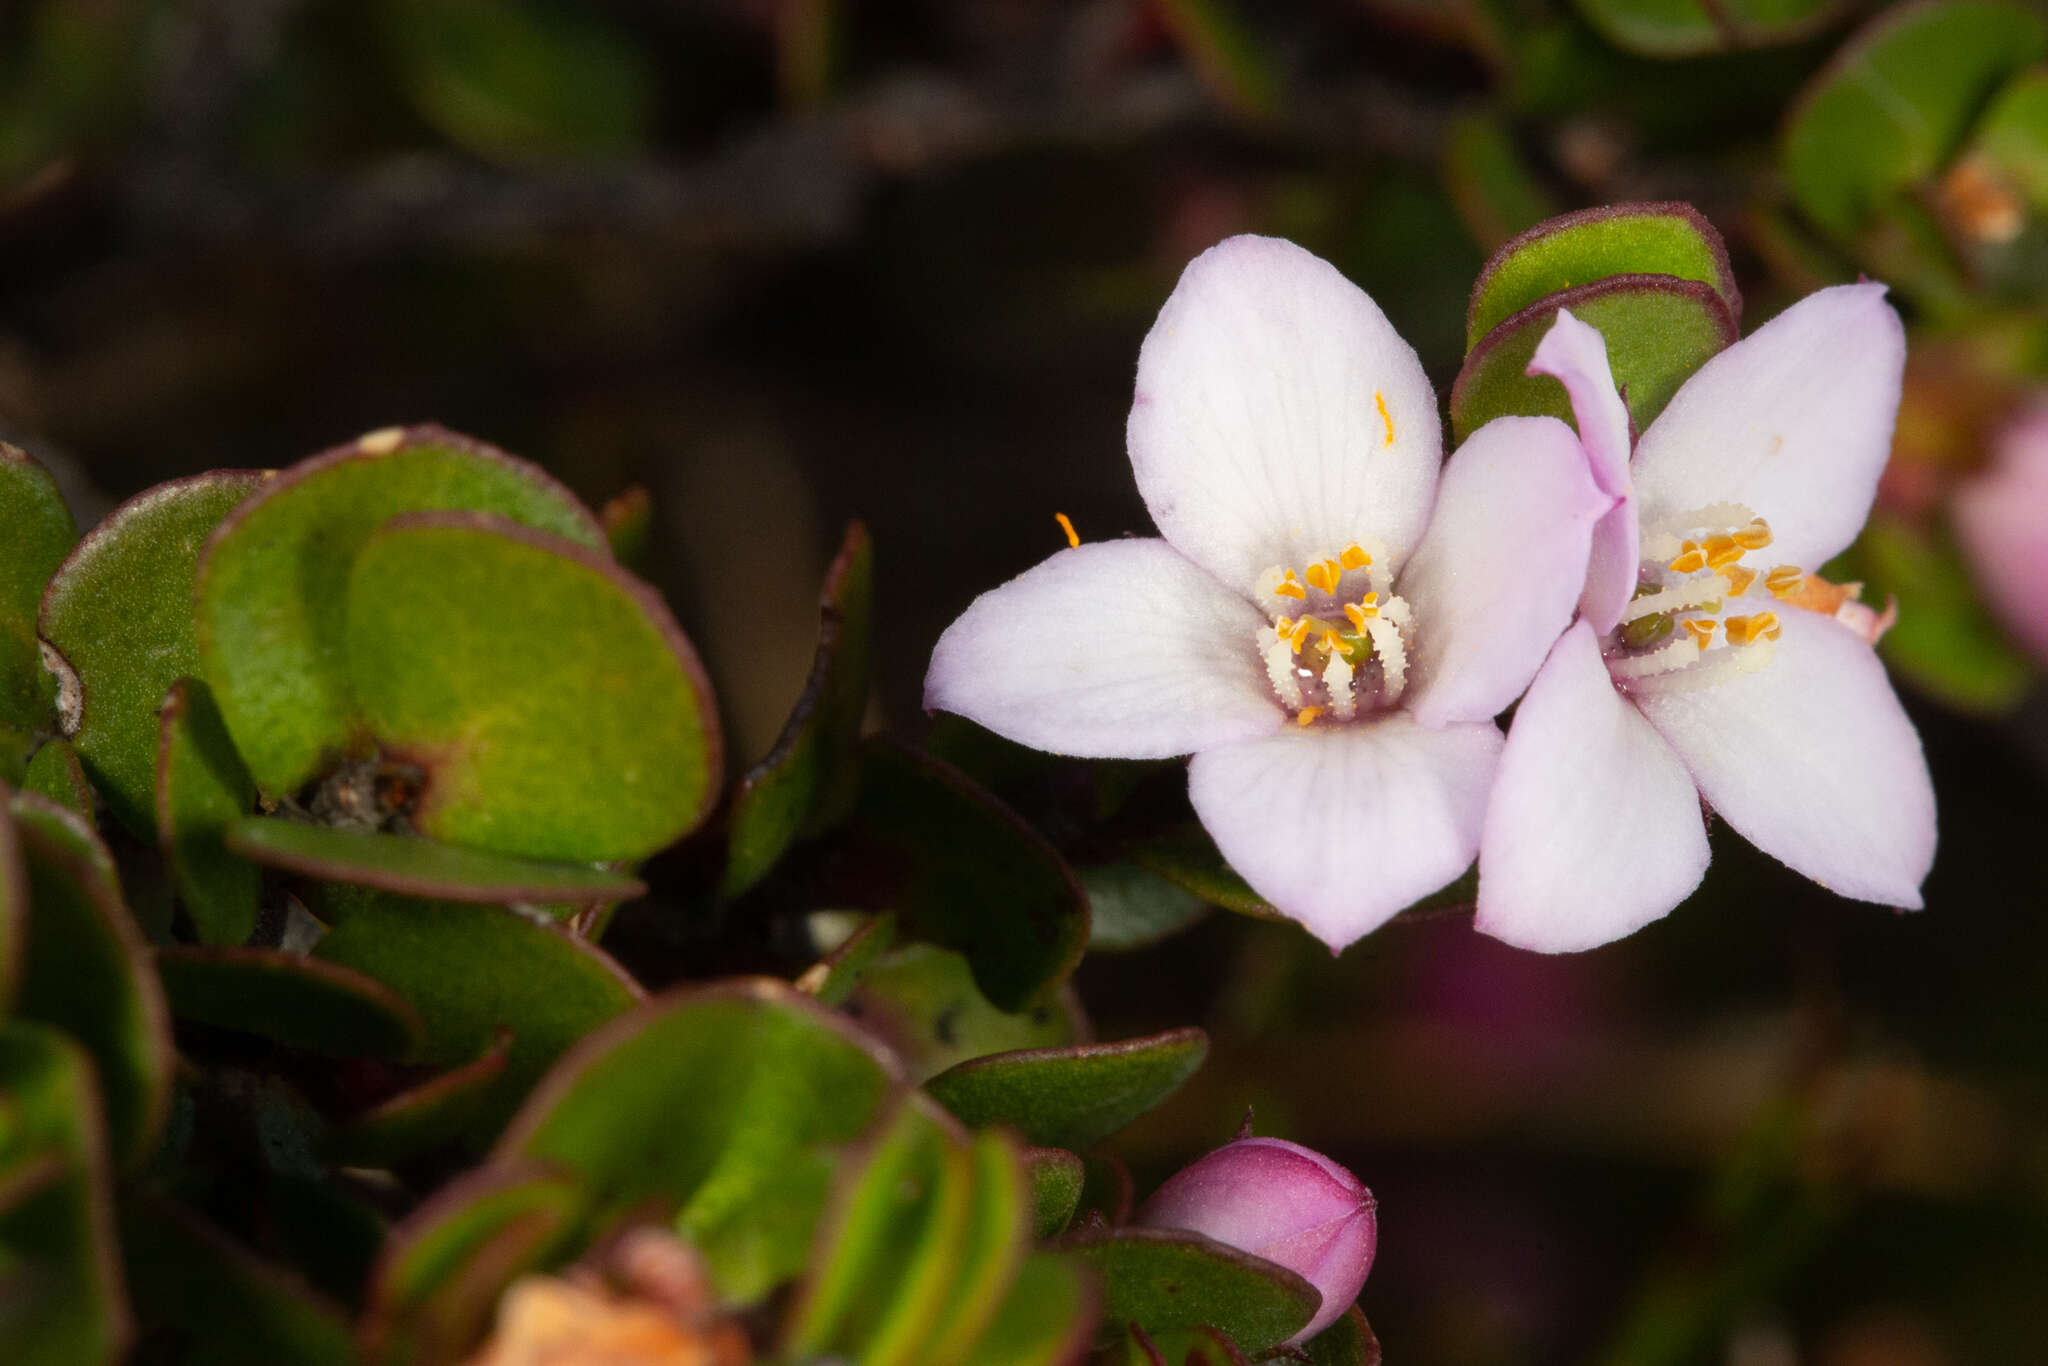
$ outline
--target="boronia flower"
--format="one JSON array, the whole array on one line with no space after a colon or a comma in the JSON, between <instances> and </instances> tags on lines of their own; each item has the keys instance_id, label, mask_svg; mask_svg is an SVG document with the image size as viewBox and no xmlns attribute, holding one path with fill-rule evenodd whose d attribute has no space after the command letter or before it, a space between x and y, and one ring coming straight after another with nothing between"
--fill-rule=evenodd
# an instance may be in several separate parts
<instances>
[{"instance_id":1,"label":"boronia flower","mask_svg":"<svg viewBox=\"0 0 2048 1366\"><path fill-rule=\"evenodd\" d=\"M1593 523L1614 503L1593 481L1569 427L1551 418L1503 419L1442 466L1437 403L1417 357L1371 300L1328 264L1286 241L1238 236L1190 263L1143 344L1127 437L1136 483L1163 537L1076 545L976 600L935 646L925 700L1033 747L1088 758L1159 758L1188 754L1191 804L1227 860L1264 898L1338 949L1465 870L1473 857L1502 739L1492 719L1519 694L1570 617L1584 577Z\"/></svg>"},{"instance_id":2,"label":"boronia flower","mask_svg":"<svg viewBox=\"0 0 2048 1366\"><path fill-rule=\"evenodd\" d=\"M1866 519L1890 446L1904 360L1903 328L1878 284L1820 290L1709 361L1685 383L1631 451L1628 412L1615 390L1601 334L1562 309L1529 367L1565 385L1594 478L1620 501L1597 528L1578 620L1558 641L1517 709L1489 806L1480 861L1478 928L1523 948L1570 952L1612 941L1667 913L1701 881L1709 856L1700 798L1756 847L1840 895L1914 909L1935 849L1935 799L1919 741L1870 645L1883 622L1852 609L1854 587L1832 585L1812 572L1850 543Z\"/></svg>"}]
</instances>

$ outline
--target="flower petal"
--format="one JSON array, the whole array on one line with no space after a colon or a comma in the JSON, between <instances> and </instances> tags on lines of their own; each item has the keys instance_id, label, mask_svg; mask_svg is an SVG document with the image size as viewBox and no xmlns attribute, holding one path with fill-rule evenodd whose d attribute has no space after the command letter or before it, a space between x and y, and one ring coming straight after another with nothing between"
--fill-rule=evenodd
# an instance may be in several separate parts
<instances>
[{"instance_id":1,"label":"flower petal","mask_svg":"<svg viewBox=\"0 0 2048 1366\"><path fill-rule=\"evenodd\" d=\"M1815 569L1850 544L1867 517L1889 450L1900 394L1905 347L1902 325L1878 283L1825 288L1801 301L1707 363L1685 383L1638 443L1632 471L1644 523L1719 503L1740 503L1768 521L1776 538L1770 561Z\"/></svg>"},{"instance_id":2,"label":"flower petal","mask_svg":"<svg viewBox=\"0 0 2048 1366\"><path fill-rule=\"evenodd\" d=\"M1436 400L1414 350L1400 338L1375 303L1332 266L1290 242L1240 235L1213 247L1190 263L1143 344L1127 437L1137 484L1162 534L1184 553L1234 587L1250 594L1263 570L1341 553L1351 543L1375 540L1399 558L1423 532L1443 447Z\"/></svg>"},{"instance_id":3,"label":"flower petal","mask_svg":"<svg viewBox=\"0 0 2048 1366\"><path fill-rule=\"evenodd\" d=\"M1190 763L1190 796L1197 814L1227 861L1260 895L1337 951L1464 872L1476 852L1487 792L1503 740L1490 721L1431 730L1399 712L1347 727L1287 729L1265 739L1203 751Z\"/></svg>"},{"instance_id":4,"label":"flower petal","mask_svg":"<svg viewBox=\"0 0 2048 1366\"><path fill-rule=\"evenodd\" d=\"M1796 608L1780 612L1783 633L1767 666L1713 686L1690 691L1640 691L1636 703L1688 765L1701 792L1728 823L1758 848L1840 895L1908 908L1921 906L1920 885L1931 865L1937 840L1934 796L1921 745L1873 650L1861 637L1832 619Z\"/></svg>"},{"instance_id":5,"label":"flower petal","mask_svg":"<svg viewBox=\"0 0 2048 1366\"><path fill-rule=\"evenodd\" d=\"M1537 346L1526 372L1558 378L1568 394L1579 438L1600 489L1618 497L1630 492L1631 419L1614 383L1602 334L1564 309L1559 309L1556 321Z\"/></svg>"},{"instance_id":6,"label":"flower petal","mask_svg":"<svg viewBox=\"0 0 2048 1366\"><path fill-rule=\"evenodd\" d=\"M2048 410L2037 411L2000 437L1994 467L1959 486L1951 507L1958 540L1991 608L2017 640L2031 650L2037 659L2048 662L2048 521L2041 513L2048 505Z\"/></svg>"},{"instance_id":7,"label":"flower petal","mask_svg":"<svg viewBox=\"0 0 2048 1366\"><path fill-rule=\"evenodd\" d=\"M1254 635L1264 623L1259 612L1159 539L1098 542L1063 551L1008 583L981 595L940 638L926 677L925 706L958 713L1014 741L1052 752L1088 757L1161 758L1269 734L1287 721L1266 682Z\"/></svg>"},{"instance_id":8,"label":"flower petal","mask_svg":"<svg viewBox=\"0 0 2048 1366\"><path fill-rule=\"evenodd\" d=\"M1565 424L1553 418L1508 417L1489 422L1448 460L1428 532L1394 585L1414 611L1413 679L1403 705L1427 726L1484 720L1503 710L1521 693L1574 613L1582 591L1593 527L1614 501L1595 484L1579 441Z\"/></svg>"},{"instance_id":9,"label":"flower petal","mask_svg":"<svg viewBox=\"0 0 2048 1366\"><path fill-rule=\"evenodd\" d=\"M1593 530L1585 585L1578 604L1579 611L1602 635L1617 627L1639 581L1641 555L1639 518L1633 495L1629 495L1603 516Z\"/></svg>"},{"instance_id":10,"label":"flower petal","mask_svg":"<svg viewBox=\"0 0 2048 1366\"><path fill-rule=\"evenodd\" d=\"M1699 884L1710 857L1694 780L1668 744L1611 682L1591 623L1581 620L1560 639L1516 710L1488 807L1480 854L1476 928L1517 947L1550 953L1586 950L1625 936L1669 912Z\"/></svg>"}]
</instances>

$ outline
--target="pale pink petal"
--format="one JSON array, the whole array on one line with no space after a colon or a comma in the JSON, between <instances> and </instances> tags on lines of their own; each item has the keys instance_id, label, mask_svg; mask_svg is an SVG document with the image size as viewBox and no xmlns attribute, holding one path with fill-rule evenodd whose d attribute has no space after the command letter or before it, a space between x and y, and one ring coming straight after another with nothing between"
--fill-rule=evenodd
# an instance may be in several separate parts
<instances>
[{"instance_id":1,"label":"pale pink petal","mask_svg":"<svg viewBox=\"0 0 2048 1366\"><path fill-rule=\"evenodd\" d=\"M1008 583L981 595L939 639L924 687L927 709L952 711L1017 742L1042 750L1085 757L1160 758L1268 734L1287 721L1267 683L1254 637L1264 622L1256 609L1158 539L1097 542L1063 551Z\"/></svg>"},{"instance_id":2,"label":"pale pink petal","mask_svg":"<svg viewBox=\"0 0 2048 1366\"><path fill-rule=\"evenodd\" d=\"M1538 346L1527 371L1559 379L1573 407L1575 424L1597 485L1621 501L1603 517L1595 529L1579 611L1603 634L1615 628L1637 585L1640 561L1638 520L1630 500L1631 425L1627 408L1614 384L1602 334L1561 308L1557 320Z\"/></svg>"},{"instance_id":3,"label":"pale pink petal","mask_svg":"<svg viewBox=\"0 0 2048 1366\"><path fill-rule=\"evenodd\" d=\"M1638 442L1632 473L1643 524L1717 504L1736 503L1767 520L1776 537L1768 561L1815 569L1850 544L1864 523L1889 451L1900 391L1904 357L1904 329L1878 283L1832 287L1810 295L1707 363L1686 382Z\"/></svg>"},{"instance_id":4,"label":"pale pink petal","mask_svg":"<svg viewBox=\"0 0 2048 1366\"><path fill-rule=\"evenodd\" d=\"M1625 936L1669 912L1700 883L1710 856L1697 791L1683 763L1643 716L1612 685L1591 624L1581 620L1561 638L1516 710L1490 800L1480 852L1476 928L1517 947L1550 953L1586 950Z\"/></svg>"},{"instance_id":5,"label":"pale pink petal","mask_svg":"<svg viewBox=\"0 0 2048 1366\"><path fill-rule=\"evenodd\" d=\"M2041 661L2048 664L2048 412L2038 412L2006 433L1997 444L1994 467L1958 488L1951 509L1961 547L1990 606L2012 635Z\"/></svg>"},{"instance_id":6,"label":"pale pink petal","mask_svg":"<svg viewBox=\"0 0 2048 1366\"><path fill-rule=\"evenodd\" d=\"M1635 697L1644 714L1685 761L1701 792L1728 823L1758 848L1840 895L1913 909L1921 906L1920 885L1931 865L1937 840L1934 795L1919 741L1870 645L1835 620L1796 608L1779 612L1783 633L1767 666L1711 686L1689 690L1641 689Z\"/></svg>"},{"instance_id":7,"label":"pale pink petal","mask_svg":"<svg viewBox=\"0 0 2048 1366\"><path fill-rule=\"evenodd\" d=\"M1618 497L1628 493L1631 434L1629 414L1613 380L1602 334L1561 308L1555 322L1539 344L1527 368L1527 373L1547 375L1560 380L1572 405L1575 424L1596 482L1603 491Z\"/></svg>"},{"instance_id":8,"label":"pale pink petal","mask_svg":"<svg viewBox=\"0 0 2048 1366\"><path fill-rule=\"evenodd\" d=\"M1614 501L1595 484L1578 440L1564 423L1548 416L1496 418L1472 435L1447 463L1429 529L1411 560L1399 571L1394 590L1408 600L1414 619L1410 690L1402 704L1427 726L1483 720L1501 712L1522 692L1575 611L1585 579L1592 527Z\"/></svg>"},{"instance_id":9,"label":"pale pink petal","mask_svg":"<svg viewBox=\"0 0 2048 1366\"><path fill-rule=\"evenodd\" d=\"M1138 486L1164 537L1228 584L1250 593L1263 570L1338 554L1351 543L1375 541L1402 557L1423 531L1441 457L1441 428L1434 396L1414 350L1398 336L1375 303L1327 262L1283 240L1241 235L1215 246L1190 263L1143 344L1127 437Z\"/></svg>"},{"instance_id":10,"label":"pale pink petal","mask_svg":"<svg viewBox=\"0 0 2048 1366\"><path fill-rule=\"evenodd\" d=\"M1289 727L1270 738L1203 751L1189 765L1193 807L1227 861L1261 896L1337 950L1464 872L1476 852L1486 799L1502 739L1490 721L1432 730L1396 711L1373 720L1343 727Z\"/></svg>"}]
</instances>

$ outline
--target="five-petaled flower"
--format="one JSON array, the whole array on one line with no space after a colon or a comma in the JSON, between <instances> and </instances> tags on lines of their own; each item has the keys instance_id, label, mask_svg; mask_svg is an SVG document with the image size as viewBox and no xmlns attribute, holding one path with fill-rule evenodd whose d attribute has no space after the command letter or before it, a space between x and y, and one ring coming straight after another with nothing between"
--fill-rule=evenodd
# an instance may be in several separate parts
<instances>
[{"instance_id":1,"label":"five-petaled flower","mask_svg":"<svg viewBox=\"0 0 2048 1366\"><path fill-rule=\"evenodd\" d=\"M1915 909L1936 847L1934 795L1919 741L1870 645L1879 624L1854 611L1847 592L1812 573L1849 544L1864 523L1889 451L1904 362L1904 333L1879 284L1822 289L1706 363L1634 444L1600 334L1562 310L1529 367L1564 383L1595 479L1620 501L1597 527L1578 621L1557 642L1515 714L1487 814L1480 860L1477 926L1515 945L1546 951L1575 951L1612 941L1667 913L1699 883L1709 858L1700 797L1755 846L1841 895Z\"/></svg>"},{"instance_id":2,"label":"five-petaled flower","mask_svg":"<svg viewBox=\"0 0 2048 1366\"><path fill-rule=\"evenodd\" d=\"M1463 872L1474 856L1503 738L1493 721L1523 690L1576 608L1595 523L1616 501L1593 480L1572 430L1554 418L1507 418L1488 425L1445 464L1436 401L1418 359L1371 300L1330 265L1286 241L1238 236L1210 249L1188 266L1142 347L1127 442L1138 487L1164 539L1126 539L1072 547L976 600L935 646L925 700L1033 747L1084 757L1159 758L1190 753L1191 803L1227 860L1264 898L1338 949Z\"/></svg>"}]
</instances>

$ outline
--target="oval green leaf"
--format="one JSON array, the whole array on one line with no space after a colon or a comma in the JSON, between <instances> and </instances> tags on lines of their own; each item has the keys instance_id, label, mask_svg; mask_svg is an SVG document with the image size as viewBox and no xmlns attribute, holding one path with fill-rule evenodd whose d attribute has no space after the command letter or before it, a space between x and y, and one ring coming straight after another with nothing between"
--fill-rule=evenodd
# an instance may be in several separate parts
<instances>
[{"instance_id":1,"label":"oval green leaf","mask_svg":"<svg viewBox=\"0 0 2048 1366\"><path fill-rule=\"evenodd\" d=\"M359 549L378 526L400 513L437 509L464 509L495 513L596 550L604 545L603 534L587 510L539 467L437 426L378 431L287 469L222 525L205 550L194 603L199 654L231 735L259 786L274 797L291 794L335 760L367 748L342 645L351 572Z\"/></svg>"},{"instance_id":2,"label":"oval green leaf","mask_svg":"<svg viewBox=\"0 0 2048 1366\"><path fill-rule=\"evenodd\" d=\"M52 738L39 747L30 761L22 781L22 790L35 793L69 809L90 825L93 817L93 793L74 748L61 738Z\"/></svg>"},{"instance_id":3,"label":"oval green leaf","mask_svg":"<svg viewBox=\"0 0 2048 1366\"><path fill-rule=\"evenodd\" d=\"M793 843L845 817L859 792L857 745L867 703L871 672L873 575L872 546L863 524L851 523L821 590L819 636L812 669L800 699L770 753L741 779L732 800L728 861L721 888L725 895L736 896L758 882Z\"/></svg>"},{"instance_id":4,"label":"oval green leaf","mask_svg":"<svg viewBox=\"0 0 2048 1366\"><path fill-rule=\"evenodd\" d=\"M1207 1034L1197 1028L1184 1028L1118 1042L995 1054L962 1063L926 1082L925 1091L971 1127L1007 1124L1036 1146L1084 1149L1118 1131L1166 1099L1198 1069L1208 1052Z\"/></svg>"},{"instance_id":5,"label":"oval green leaf","mask_svg":"<svg viewBox=\"0 0 2048 1366\"><path fill-rule=\"evenodd\" d=\"M902 874L892 902L908 932L964 953L984 996L1001 1010L1018 1011L1050 998L1078 962L1089 936L1089 907L1078 880L1054 847L1005 805L950 766L879 737L864 745L859 820L862 833L877 849L881 861Z\"/></svg>"},{"instance_id":6,"label":"oval green leaf","mask_svg":"<svg viewBox=\"0 0 2048 1366\"><path fill-rule=\"evenodd\" d=\"M156 840L154 792L160 706L174 680L199 671L192 610L194 582L200 549L213 529L267 477L254 471L217 471L156 486L117 508L73 549L50 581L40 605L39 624L47 664L59 675L59 723L117 820L140 839Z\"/></svg>"},{"instance_id":7,"label":"oval green leaf","mask_svg":"<svg viewBox=\"0 0 2048 1366\"><path fill-rule=\"evenodd\" d=\"M1303 1347L1307 1355L1309 1366L1381 1366L1382 1356L1379 1344L1361 1310L1355 1305Z\"/></svg>"},{"instance_id":8,"label":"oval green leaf","mask_svg":"<svg viewBox=\"0 0 2048 1366\"><path fill-rule=\"evenodd\" d=\"M646 885L627 874L571 864L549 863L459 847L402 835L324 827L278 818L250 816L235 820L225 829L225 848L258 863L319 878L410 896L483 903L582 902L627 899L644 894Z\"/></svg>"},{"instance_id":9,"label":"oval green leaf","mask_svg":"<svg viewBox=\"0 0 2048 1366\"><path fill-rule=\"evenodd\" d=\"M16 1009L22 1018L43 1021L69 1033L91 1053L101 1089L116 1163L130 1169L153 1150L168 1113L173 1064L167 1007L142 936L122 903L110 856L76 814L32 794L18 794L11 804L30 885L26 945Z\"/></svg>"},{"instance_id":10,"label":"oval green leaf","mask_svg":"<svg viewBox=\"0 0 2048 1366\"><path fill-rule=\"evenodd\" d=\"M255 928L261 887L260 869L225 848L226 826L248 814L256 800L254 784L229 738L209 689L198 679L182 678L172 685L161 710L155 800L159 848L200 943L231 946L245 942Z\"/></svg>"},{"instance_id":11,"label":"oval green leaf","mask_svg":"<svg viewBox=\"0 0 2048 1366\"><path fill-rule=\"evenodd\" d=\"M1474 284L1466 318L1468 352L1506 319L1563 291L1621 275L1664 275L1704 284L1720 297L1731 319L1740 319L1741 301L1722 239L1712 225L1689 204L1678 202L1620 204L1571 213L1546 220L1510 239L1493 255Z\"/></svg>"},{"instance_id":12,"label":"oval green leaf","mask_svg":"<svg viewBox=\"0 0 2048 1366\"><path fill-rule=\"evenodd\" d=\"M1077 870L1091 903L1092 920L1089 947L1092 951L1126 951L1150 946L1193 926L1207 915L1212 907L1206 899L1134 861L1122 861Z\"/></svg>"},{"instance_id":13,"label":"oval green leaf","mask_svg":"<svg viewBox=\"0 0 2048 1366\"><path fill-rule=\"evenodd\" d=\"M113 1213L113 1183L100 1102L94 1091L92 1061L76 1044L55 1031L24 1022L0 1024L0 1110L8 1121L0 1130L0 1248L5 1250L7 1293L0 1296L0 1343L6 1343L8 1362L29 1366L113 1366L133 1335L119 1271Z\"/></svg>"},{"instance_id":14,"label":"oval green leaf","mask_svg":"<svg viewBox=\"0 0 2048 1366\"><path fill-rule=\"evenodd\" d=\"M975 1366L1076 1366L1084 1357L1101 1309L1099 1297L1081 1268L1068 1258L1035 1251L1025 1259L996 1317L965 1359Z\"/></svg>"},{"instance_id":15,"label":"oval green leaf","mask_svg":"<svg viewBox=\"0 0 2048 1366\"><path fill-rule=\"evenodd\" d=\"M177 946L157 950L156 962L173 1015L179 1019L256 1035L293 1048L334 1057L401 1057L418 1046L424 1033L421 1018L410 1005L377 981L332 963L266 948Z\"/></svg>"},{"instance_id":16,"label":"oval green leaf","mask_svg":"<svg viewBox=\"0 0 2048 1366\"><path fill-rule=\"evenodd\" d=\"M1886 11L1865 27L1810 82L1790 112L1781 149L1781 164L1793 197L1816 223L1844 240L1855 237L1898 193L1936 173L1962 143L1996 89L2048 52L2048 24L2032 9L1995 0L1950 0L1946 3L1909 4Z\"/></svg>"},{"instance_id":17,"label":"oval green leaf","mask_svg":"<svg viewBox=\"0 0 2048 1366\"><path fill-rule=\"evenodd\" d=\"M694 828L706 815L719 787L720 742L712 699L697 656L654 591L599 554L497 517L473 513L421 513L393 519L364 542L351 575L346 635L350 674L367 725L387 753L419 765L428 776L412 821L423 834L455 844L532 857L571 860L629 860L651 854Z\"/></svg>"},{"instance_id":18,"label":"oval green leaf","mask_svg":"<svg viewBox=\"0 0 2048 1366\"><path fill-rule=\"evenodd\" d=\"M1736 339L1736 324L1721 297L1708 285L1664 275L1618 275L1549 296L1501 322L1468 354L1453 386L1450 402L1454 440L1461 442L1496 416L1547 415L1571 421L1571 407L1562 385L1552 377L1527 374L1528 363L1562 307L1602 333L1616 385L1623 391L1635 430L1645 430L1691 373Z\"/></svg>"},{"instance_id":19,"label":"oval green leaf","mask_svg":"<svg viewBox=\"0 0 2048 1366\"><path fill-rule=\"evenodd\" d=\"M606 1209L624 1209L651 1198L681 1206L678 1229L702 1251L722 1292L733 1300L751 1300L800 1267L831 1179L831 1149L857 1138L903 1081L899 1064L847 1021L782 982L757 979L671 993L585 1039L533 1094L500 1141L493 1160L533 1160L577 1174Z\"/></svg>"},{"instance_id":20,"label":"oval green leaf","mask_svg":"<svg viewBox=\"0 0 2048 1366\"><path fill-rule=\"evenodd\" d=\"M0 525L7 533L0 541L0 726L23 733L50 727L53 719L54 681L41 664L37 640L37 611L46 584L77 540L76 526L56 483L41 464L16 447L0 441Z\"/></svg>"},{"instance_id":21,"label":"oval green leaf","mask_svg":"<svg viewBox=\"0 0 2048 1366\"><path fill-rule=\"evenodd\" d=\"M473 1061L494 1044L501 1029L510 1030L515 1038L503 1070L471 1136L486 1140L518 1106L538 1078L569 1046L637 1005L642 993L630 977L600 950L561 931L499 907L451 902L425 902L393 897L366 897L352 905L346 917L318 943L313 956L374 978L413 1006L425 1024L424 1038L409 1060L436 1066L456 1066Z\"/></svg>"},{"instance_id":22,"label":"oval green leaf","mask_svg":"<svg viewBox=\"0 0 2048 1366\"><path fill-rule=\"evenodd\" d=\"M1025 1150L1023 1157L1031 1189L1033 1210L1033 1236L1040 1239L1053 1237L1065 1230L1078 1209L1085 1178L1085 1165L1078 1155L1060 1148L1034 1147Z\"/></svg>"},{"instance_id":23,"label":"oval green leaf","mask_svg":"<svg viewBox=\"0 0 2048 1366\"><path fill-rule=\"evenodd\" d=\"M512 1035L503 1029L489 1049L474 1061L453 1069L391 1097L355 1118L331 1138L327 1151L334 1160L351 1166L392 1167L451 1144L476 1132L485 1115L490 1098L510 1058Z\"/></svg>"},{"instance_id":24,"label":"oval green leaf","mask_svg":"<svg viewBox=\"0 0 2048 1366\"><path fill-rule=\"evenodd\" d=\"M1072 1233L1060 1242L1060 1248L1093 1267L1102 1281L1105 1319L1114 1324L1136 1324L1150 1334L1212 1326L1227 1334L1247 1355L1256 1355L1285 1341L1309 1322L1321 1304L1321 1295L1309 1282L1290 1270L1196 1234L1180 1230L1129 1227Z\"/></svg>"},{"instance_id":25,"label":"oval green leaf","mask_svg":"<svg viewBox=\"0 0 2048 1366\"><path fill-rule=\"evenodd\" d=\"M993 1007L977 988L966 960L957 953L929 944L914 944L887 954L870 965L857 988L847 998L844 1009L887 1044L907 1065L914 1080L920 1082L968 1059L998 1052L1066 1046L1084 1037L1077 1002L1066 991L1044 1003L1013 1014Z\"/></svg>"}]
</instances>

